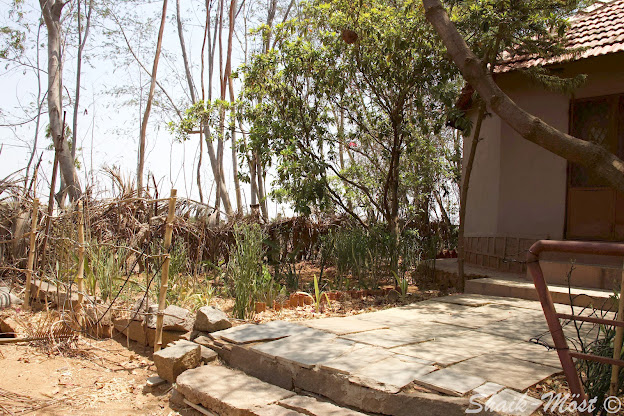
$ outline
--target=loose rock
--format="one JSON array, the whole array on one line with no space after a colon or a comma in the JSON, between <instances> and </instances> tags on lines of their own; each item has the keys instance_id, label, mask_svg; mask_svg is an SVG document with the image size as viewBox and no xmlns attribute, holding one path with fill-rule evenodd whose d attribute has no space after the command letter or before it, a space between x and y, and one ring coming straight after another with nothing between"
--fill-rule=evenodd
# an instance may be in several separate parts
<instances>
[{"instance_id":1,"label":"loose rock","mask_svg":"<svg viewBox=\"0 0 624 416\"><path fill-rule=\"evenodd\" d=\"M216 307L210 306L204 306L197 311L194 328L197 331L210 333L230 328L232 325L227 315Z\"/></svg>"},{"instance_id":2,"label":"loose rock","mask_svg":"<svg viewBox=\"0 0 624 416\"><path fill-rule=\"evenodd\" d=\"M157 368L158 375L162 378L172 383L176 381L177 377L185 371L199 366L201 358L201 347L197 344L187 341L178 341L167 347L153 354L154 362Z\"/></svg>"},{"instance_id":3,"label":"loose rock","mask_svg":"<svg viewBox=\"0 0 624 416\"><path fill-rule=\"evenodd\" d=\"M188 332L193 330L194 319L190 311L186 309L173 305L169 305L164 311L163 322L163 330L184 332ZM156 325L158 309L158 305L151 305L148 309L149 315L146 316L146 325L150 328L155 329Z\"/></svg>"}]
</instances>

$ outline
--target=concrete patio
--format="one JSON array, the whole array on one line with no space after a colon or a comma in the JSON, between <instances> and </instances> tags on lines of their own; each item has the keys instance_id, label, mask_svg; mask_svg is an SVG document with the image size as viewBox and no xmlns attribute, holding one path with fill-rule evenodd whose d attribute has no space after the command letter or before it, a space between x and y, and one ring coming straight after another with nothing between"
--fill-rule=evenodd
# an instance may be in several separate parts
<instances>
[{"instance_id":1,"label":"concrete patio","mask_svg":"<svg viewBox=\"0 0 624 416\"><path fill-rule=\"evenodd\" d=\"M536 339L552 343L539 302L529 300L468 294L438 298L401 307L347 317L336 317L297 322L276 321L258 325L248 324L213 333L195 341L216 351L225 363L244 372L246 377L254 377L272 386L282 389L275 400L269 399L264 405L279 403L284 391L311 394L337 405L367 413L391 415L441 415L464 414L471 396L480 394L480 400L492 404L505 398L518 397L530 387L561 371L558 356L554 351L530 341ZM185 396L191 397L204 405L211 405L211 383L194 383L194 377L208 377L211 365L183 373L178 380L178 390ZM542 402L524 397L531 412L518 414L532 414ZM568 336L576 338L576 330L569 325L563 328ZM262 414L248 409L243 413L227 412L218 414ZM563 311L571 310L568 305L556 305ZM595 335L588 327L584 334L589 337Z\"/></svg>"}]
</instances>

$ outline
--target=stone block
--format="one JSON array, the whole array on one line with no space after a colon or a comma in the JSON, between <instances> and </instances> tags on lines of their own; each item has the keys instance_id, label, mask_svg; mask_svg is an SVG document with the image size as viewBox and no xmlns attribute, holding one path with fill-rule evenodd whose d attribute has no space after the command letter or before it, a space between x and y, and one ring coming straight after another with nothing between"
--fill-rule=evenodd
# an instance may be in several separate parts
<instances>
[{"instance_id":1,"label":"stone block","mask_svg":"<svg viewBox=\"0 0 624 416\"><path fill-rule=\"evenodd\" d=\"M213 306L205 306L198 309L195 319L194 330L209 333L224 330L233 327L227 315L219 309Z\"/></svg>"},{"instance_id":2,"label":"stone block","mask_svg":"<svg viewBox=\"0 0 624 416\"><path fill-rule=\"evenodd\" d=\"M311 416L324 416L328 415L335 416L364 416L364 414L353 410L337 406L336 405L325 401L321 401L309 396L295 396L279 401L280 406Z\"/></svg>"},{"instance_id":3,"label":"stone block","mask_svg":"<svg viewBox=\"0 0 624 416\"><path fill-rule=\"evenodd\" d=\"M201 347L197 344L187 341L179 341L153 354L154 362L157 368L158 376L172 383L176 381L177 377L185 371L199 366L201 358Z\"/></svg>"},{"instance_id":4,"label":"stone block","mask_svg":"<svg viewBox=\"0 0 624 416\"><path fill-rule=\"evenodd\" d=\"M207 364L217 359L218 355L216 352L204 346L200 345L201 357L201 362Z\"/></svg>"},{"instance_id":5,"label":"stone block","mask_svg":"<svg viewBox=\"0 0 624 416\"><path fill-rule=\"evenodd\" d=\"M119 319L114 319L114 326L116 330L122 333L126 336L132 340L137 342L142 345L148 345L148 341L145 328L143 324L139 321L131 321L127 318L123 318Z\"/></svg>"},{"instance_id":6,"label":"stone block","mask_svg":"<svg viewBox=\"0 0 624 416\"><path fill-rule=\"evenodd\" d=\"M207 365L186 371L177 378L177 390L190 402L201 405L212 412L222 415L251 416L259 416L254 410L280 401L295 395L295 393L261 381L238 371L215 365Z\"/></svg>"},{"instance_id":7,"label":"stone block","mask_svg":"<svg viewBox=\"0 0 624 416\"><path fill-rule=\"evenodd\" d=\"M193 330L194 321L194 317L189 310L174 305L170 305L164 310L163 323L163 329L169 331L188 332ZM153 305L148 308L148 314L145 321L148 328L156 329L158 307L157 305Z\"/></svg>"}]
</instances>

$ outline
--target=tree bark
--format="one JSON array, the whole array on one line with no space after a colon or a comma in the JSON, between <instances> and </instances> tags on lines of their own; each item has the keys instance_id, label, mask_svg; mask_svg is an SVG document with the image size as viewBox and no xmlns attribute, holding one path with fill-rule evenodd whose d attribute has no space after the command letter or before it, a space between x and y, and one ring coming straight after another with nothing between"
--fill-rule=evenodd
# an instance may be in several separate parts
<instances>
[{"instance_id":1,"label":"tree bark","mask_svg":"<svg viewBox=\"0 0 624 416\"><path fill-rule=\"evenodd\" d=\"M466 210L468 194L469 184L472 171L480 134L482 123L484 119L486 110L485 104L482 101L479 108L470 150L466 164L466 168L461 185L459 218L458 241L457 245L458 251L458 276L460 287L457 288L462 293L465 288L465 275L464 271L465 255L465 243L464 239L465 227Z\"/></svg>"},{"instance_id":2,"label":"tree bark","mask_svg":"<svg viewBox=\"0 0 624 416\"><path fill-rule=\"evenodd\" d=\"M234 106L235 102L235 97L233 83L231 76L231 68L233 41L233 36L235 25L235 12L237 1L235 0L231 0L229 16L229 25L228 42L226 66L224 76L226 77L229 88L229 97L232 105L231 112L231 148L233 172L233 177L235 188L235 193L238 213L242 214L243 212L242 195L241 197L240 181L238 177L238 163L236 143L236 110Z\"/></svg>"},{"instance_id":3,"label":"tree bark","mask_svg":"<svg viewBox=\"0 0 624 416\"><path fill-rule=\"evenodd\" d=\"M61 120L62 106L62 82L61 29L60 18L65 3L60 0L39 0L48 34L48 109L50 124L50 131L58 157L59 166L64 182L67 186L71 202L81 198L81 188L73 158L66 140L61 140L64 127Z\"/></svg>"},{"instance_id":4,"label":"tree bark","mask_svg":"<svg viewBox=\"0 0 624 416\"><path fill-rule=\"evenodd\" d=\"M76 86L73 115L72 130L73 139L72 144L72 158L76 158L77 140L78 118L80 98L81 79L81 75L83 52L86 44L90 29L93 6L93 0L89 1L87 16L83 36L81 22L80 6L81 0L78 0L77 4L78 4L77 16L78 22L78 46L77 63Z\"/></svg>"},{"instance_id":5,"label":"tree bark","mask_svg":"<svg viewBox=\"0 0 624 416\"><path fill-rule=\"evenodd\" d=\"M195 89L191 72L188 58L185 43L183 27L181 17L180 4L180 0L176 0L176 17L177 27L181 49L187 82L188 84L190 97L193 104L196 102L196 98Z\"/></svg>"},{"instance_id":6,"label":"tree bark","mask_svg":"<svg viewBox=\"0 0 624 416\"><path fill-rule=\"evenodd\" d=\"M140 135L137 168L137 193L140 198L142 196L143 188L143 180L145 160L145 147L147 126L152 105L155 90L158 66L162 45L163 34L166 21L166 13L168 0L163 0L163 7L157 43L156 53L155 55L151 77L150 89L148 95L148 99L146 103L146 107L141 125L141 130Z\"/></svg>"},{"instance_id":7,"label":"tree bark","mask_svg":"<svg viewBox=\"0 0 624 416\"><path fill-rule=\"evenodd\" d=\"M521 108L501 90L478 58L469 48L465 41L449 18L443 6L439 0L422 0L425 9L426 17L440 37L449 55L460 70L464 78L479 94L489 108L518 133L523 138L567 160L585 167L599 177L605 180L616 189L624 192L624 162L601 146L566 134L558 130L536 117Z\"/></svg>"}]
</instances>

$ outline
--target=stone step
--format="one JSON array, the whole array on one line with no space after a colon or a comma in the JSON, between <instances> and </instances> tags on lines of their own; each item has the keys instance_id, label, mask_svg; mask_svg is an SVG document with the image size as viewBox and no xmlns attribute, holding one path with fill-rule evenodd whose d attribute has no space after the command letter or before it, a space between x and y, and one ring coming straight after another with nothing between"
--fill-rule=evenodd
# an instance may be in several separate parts
<instances>
[{"instance_id":1,"label":"stone step","mask_svg":"<svg viewBox=\"0 0 624 416\"><path fill-rule=\"evenodd\" d=\"M529 300L539 300L539 298L533 282L524 279L519 277L510 277L498 278L491 277L474 279L466 281L465 293L514 298ZM548 286L554 303L570 305L572 301L574 306L585 307L591 307L603 310L617 310L617 303L613 303L612 297L613 292L609 290L574 287L569 288L565 285L549 284Z\"/></svg>"},{"instance_id":2,"label":"stone step","mask_svg":"<svg viewBox=\"0 0 624 416\"><path fill-rule=\"evenodd\" d=\"M364 416L363 413L340 406L308 396L299 395L293 392L262 381L237 370L233 370L221 365L205 365L185 372L178 376L172 400L179 404L188 404L206 414L216 414L220 416L310 416Z\"/></svg>"},{"instance_id":3,"label":"stone step","mask_svg":"<svg viewBox=\"0 0 624 416\"><path fill-rule=\"evenodd\" d=\"M409 392L397 386L406 384L405 373L410 373L408 380L416 379L417 375L409 372L416 368L430 367L419 360L406 357L406 362L388 363L391 368L379 370L384 374L375 373L367 377L358 377L346 371L313 364L316 360L329 358L334 347L327 346L328 353L324 354L321 347L312 349L297 347L296 351L285 345L284 355L293 355L290 359L277 358L261 348L266 343L230 344L220 351L220 358L232 367L243 371L246 375L287 392L298 391L328 400L340 407L356 409L364 414L378 414L398 416L412 416L416 414L425 414L433 416L441 416L464 415L469 405L468 397L452 397L441 395L429 389L410 384ZM300 411L307 415L342 415L343 413L335 413ZM327 339L317 343L319 347L325 342L329 344L331 340ZM311 336L309 342L315 344ZM301 362L301 357L309 357ZM255 413L235 413L246 415ZM423 413L414 410L421 409ZM222 413L228 415L233 413ZM182 392L186 393L183 387Z\"/></svg>"}]
</instances>

